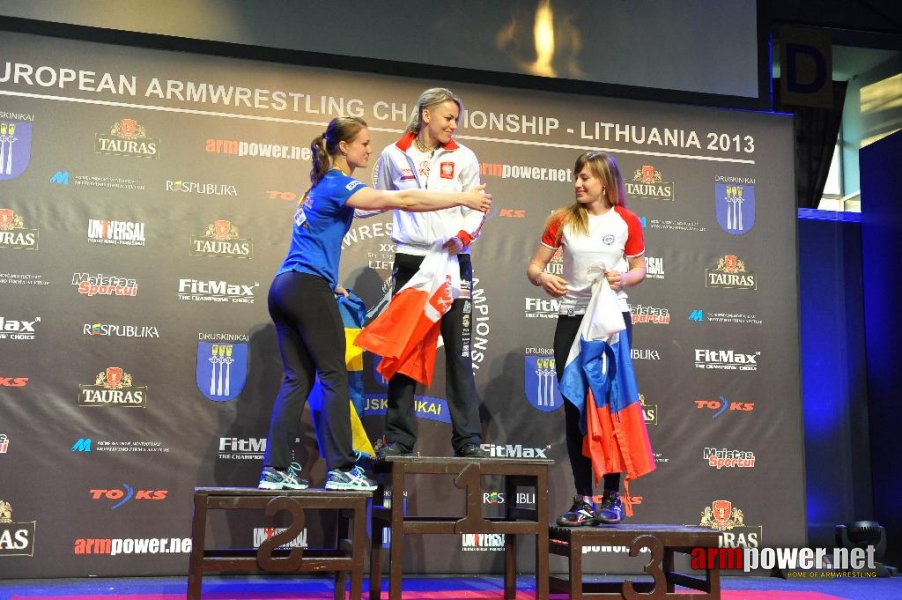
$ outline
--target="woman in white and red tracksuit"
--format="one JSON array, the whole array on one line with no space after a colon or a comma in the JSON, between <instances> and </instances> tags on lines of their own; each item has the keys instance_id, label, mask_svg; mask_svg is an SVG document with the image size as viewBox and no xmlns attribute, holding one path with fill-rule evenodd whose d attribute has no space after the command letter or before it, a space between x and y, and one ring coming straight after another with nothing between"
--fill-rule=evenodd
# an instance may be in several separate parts
<instances>
[{"instance_id":1,"label":"woman in white and red tracksuit","mask_svg":"<svg viewBox=\"0 0 902 600\"><path fill-rule=\"evenodd\" d=\"M472 267L470 259L471 244L479 235L485 214L462 206L428 213L394 211L392 240L396 247L393 276L394 293L398 292L417 271L428 250L441 240L448 251L458 255L462 293L442 319L441 330L446 356L446 392L452 427L452 446L457 456L484 457L489 454L480 447L482 439L471 356ZM461 110L461 102L449 89L433 88L423 92L418 100L417 110L403 137L383 150L377 169L375 188L386 190L398 190L414 188L452 192L468 191L479 185L479 162L473 151L453 140ZM381 457L411 454L416 441L417 425L414 402L416 382L405 375L397 374L389 380L385 438L378 452Z\"/></svg>"},{"instance_id":2,"label":"woman in white and red tracksuit","mask_svg":"<svg viewBox=\"0 0 902 600\"><path fill-rule=\"evenodd\" d=\"M640 284L646 276L644 236L639 218L625 207L626 196L623 177L614 158L605 152L586 152L579 156L574 167L574 182L575 203L556 211L549 217L539 245L527 268L528 279L553 297L562 299L553 344L558 380L562 377L570 349L575 339L592 295L590 268L596 265L602 267L610 287L617 295L626 326L627 338L631 335L631 319L625 288ZM580 429L580 411L572 402L565 401L566 442L577 494L570 510L562 514L556 522L562 526L575 526L618 523L623 518L623 504L619 494L621 472L606 473L603 478L603 494L601 506L596 508L593 503L593 471L591 459L583 454L583 435ZM559 247L563 250L563 278L544 271Z\"/></svg>"}]
</instances>

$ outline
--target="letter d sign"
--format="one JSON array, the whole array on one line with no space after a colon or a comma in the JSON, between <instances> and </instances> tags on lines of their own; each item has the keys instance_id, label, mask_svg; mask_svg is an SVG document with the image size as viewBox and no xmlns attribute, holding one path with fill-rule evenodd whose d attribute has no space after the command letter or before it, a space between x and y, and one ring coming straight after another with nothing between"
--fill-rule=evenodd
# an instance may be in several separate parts
<instances>
[{"instance_id":1,"label":"letter d sign","mask_svg":"<svg viewBox=\"0 0 902 600\"><path fill-rule=\"evenodd\" d=\"M831 40L829 33L803 29L783 28L780 31L780 102L786 105L809 106L825 108L833 108Z\"/></svg>"}]
</instances>

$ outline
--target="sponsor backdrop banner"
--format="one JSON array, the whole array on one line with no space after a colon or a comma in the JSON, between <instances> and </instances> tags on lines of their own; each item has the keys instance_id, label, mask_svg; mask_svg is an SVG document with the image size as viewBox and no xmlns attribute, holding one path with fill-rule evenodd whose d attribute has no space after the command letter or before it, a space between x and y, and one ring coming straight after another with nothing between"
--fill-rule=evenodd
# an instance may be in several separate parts
<instances>
[{"instance_id":1,"label":"sponsor backdrop banner","mask_svg":"<svg viewBox=\"0 0 902 600\"><path fill-rule=\"evenodd\" d=\"M399 137L420 90L447 82L387 77L4 33L0 39L0 513L0 576L11 577L147 575L187 572L193 486L256 486L281 365L265 301L269 283L286 250L295 204L308 183L310 141L334 115L358 115L369 121L375 152ZM633 359L659 469L631 486L635 523L701 524L722 531L724 546L798 545L805 542L791 121L783 116L452 84L467 104L458 137L479 155L483 179L495 197L494 211L473 251L472 350L485 437L493 456L555 459L550 494L553 515L570 507L572 483L563 440L563 417L551 350L557 303L528 282L524 273L550 210L573 201L571 168L577 155L588 148L613 151L628 181L629 207L643 220L649 277L630 293L634 325ZM388 301L393 254L390 216L354 222L345 242L340 280L366 301L371 319ZM409 572L501 572L503 536L412 537L405 555ZM441 457L452 454L441 348L434 386L418 391L419 453ZM224 515L211 534L213 541L255 546L290 524L284 515L274 518ZM415 480L402 499L413 514L457 514L464 502L450 481ZM369 355L364 361L365 425L372 439L382 433L386 386ZM325 479L308 413L295 455L316 487ZM596 548L587 570L641 569L643 558L629 559L622 548ZM530 490L506 498L499 482L488 481L484 501L487 515L511 502L534 503ZM332 532L330 519L310 519L294 545L318 545ZM533 569L532 545L521 545L521 565ZM370 171L355 174L370 183Z\"/></svg>"}]
</instances>

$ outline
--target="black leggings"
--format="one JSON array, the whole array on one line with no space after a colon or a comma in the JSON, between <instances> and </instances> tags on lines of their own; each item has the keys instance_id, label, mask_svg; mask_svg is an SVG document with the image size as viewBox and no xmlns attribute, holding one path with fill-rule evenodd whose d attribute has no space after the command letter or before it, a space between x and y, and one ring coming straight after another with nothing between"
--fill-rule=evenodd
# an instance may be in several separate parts
<instances>
[{"instance_id":1,"label":"black leggings","mask_svg":"<svg viewBox=\"0 0 902 600\"><path fill-rule=\"evenodd\" d=\"M566 444L577 494L584 496L594 496L592 461L582 453L583 435L579 428L580 420L579 410L570 401L564 401ZM560 381L572 345L578 332L583 315L569 316L559 315L556 327L553 346L557 376ZM622 473L606 473L603 477L603 490L608 491L619 491ZM632 321L630 312L623 312L626 327L627 335L631 340Z\"/></svg>"},{"instance_id":2,"label":"black leggings","mask_svg":"<svg viewBox=\"0 0 902 600\"><path fill-rule=\"evenodd\" d=\"M317 276L291 271L276 276L271 285L268 297L269 312L275 324L284 371L282 385L274 404L263 465L284 470L290 462L290 445L299 434L304 405L318 375L323 395L322 417L318 423L322 430L320 436L325 447L321 449L328 469L350 469L356 461L352 446L348 386L345 358L346 343L343 324L334 294L326 280Z\"/></svg>"}]
</instances>

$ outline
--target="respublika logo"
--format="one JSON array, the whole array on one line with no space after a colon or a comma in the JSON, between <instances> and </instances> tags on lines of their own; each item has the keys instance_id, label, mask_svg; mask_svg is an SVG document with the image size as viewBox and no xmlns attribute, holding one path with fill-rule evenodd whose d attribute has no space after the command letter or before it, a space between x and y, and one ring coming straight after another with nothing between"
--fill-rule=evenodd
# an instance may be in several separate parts
<instances>
[{"instance_id":1,"label":"respublika logo","mask_svg":"<svg viewBox=\"0 0 902 600\"><path fill-rule=\"evenodd\" d=\"M631 360L648 360L657 361L661 360L660 354L658 350L649 348L648 349L636 348L631 348Z\"/></svg>"},{"instance_id":2,"label":"respublika logo","mask_svg":"<svg viewBox=\"0 0 902 600\"><path fill-rule=\"evenodd\" d=\"M34 556L36 521L16 522L12 520L13 507L10 502L0 499L0 557L13 556Z\"/></svg>"},{"instance_id":3,"label":"respublika logo","mask_svg":"<svg viewBox=\"0 0 902 600\"><path fill-rule=\"evenodd\" d=\"M72 285L77 287L78 293L89 297L98 296L136 296L138 292L138 284L137 279L112 275L81 273L77 272L73 274Z\"/></svg>"},{"instance_id":4,"label":"respublika logo","mask_svg":"<svg viewBox=\"0 0 902 600\"><path fill-rule=\"evenodd\" d=\"M734 350L727 350L703 349L695 348L695 368L708 369L742 371L757 371L758 366L757 362L761 355L760 351L749 353L745 353Z\"/></svg>"},{"instance_id":5,"label":"respublika logo","mask_svg":"<svg viewBox=\"0 0 902 600\"><path fill-rule=\"evenodd\" d=\"M237 187L235 185L218 183L193 181L182 180L166 180L164 187L166 191L170 192L219 196L228 196L233 197L238 195Z\"/></svg>"},{"instance_id":6,"label":"respublika logo","mask_svg":"<svg viewBox=\"0 0 902 600\"><path fill-rule=\"evenodd\" d=\"M671 318L669 311L670 309L639 304L632 304L630 307L631 318L633 324L646 324L669 325Z\"/></svg>"},{"instance_id":7,"label":"respublika logo","mask_svg":"<svg viewBox=\"0 0 902 600\"><path fill-rule=\"evenodd\" d=\"M750 402L732 402L721 395L718 399L699 399L694 401L697 409L704 409L714 411L711 418L717 418L726 411L735 412L750 412L754 410L755 404Z\"/></svg>"},{"instance_id":8,"label":"respublika logo","mask_svg":"<svg viewBox=\"0 0 902 600\"><path fill-rule=\"evenodd\" d=\"M0 340L7 340L22 341L35 339L36 335L36 325L41 322L41 317L36 317L31 320L23 320L9 319L0 315Z\"/></svg>"},{"instance_id":9,"label":"respublika logo","mask_svg":"<svg viewBox=\"0 0 902 600\"><path fill-rule=\"evenodd\" d=\"M131 407L146 408L148 397L146 386L134 386L131 375L119 367L109 367L97 374L94 385L79 385L80 391L78 405L84 407Z\"/></svg>"},{"instance_id":10,"label":"respublika logo","mask_svg":"<svg viewBox=\"0 0 902 600\"><path fill-rule=\"evenodd\" d=\"M95 133L95 153L101 154L147 158L159 158L159 140L147 137L145 127L132 118L123 118L112 125L108 134L104 133Z\"/></svg>"},{"instance_id":11,"label":"respublika logo","mask_svg":"<svg viewBox=\"0 0 902 600\"><path fill-rule=\"evenodd\" d=\"M255 300L255 288L259 288L259 281L252 284L240 284L232 283L222 280L199 280L182 277L179 281L178 292L178 299L183 301L204 302L213 302L218 303L223 302L253 304Z\"/></svg>"},{"instance_id":12,"label":"respublika logo","mask_svg":"<svg viewBox=\"0 0 902 600\"><path fill-rule=\"evenodd\" d=\"M87 235L88 241L93 243L135 246L144 246L146 241L145 230L145 223L100 219L88 219Z\"/></svg>"},{"instance_id":13,"label":"respublika logo","mask_svg":"<svg viewBox=\"0 0 902 600\"><path fill-rule=\"evenodd\" d=\"M127 483L123 483L122 488L104 489L90 489L89 494L91 499L97 501L112 501L111 510L115 510L132 500L139 501L161 501L166 499L168 494L168 490L152 489L136 489Z\"/></svg>"},{"instance_id":14,"label":"respublika logo","mask_svg":"<svg viewBox=\"0 0 902 600\"><path fill-rule=\"evenodd\" d=\"M650 165L644 165L639 169L635 170L631 181L626 182L627 192L631 198L652 199L670 201L675 201L674 182L664 181L661 172Z\"/></svg>"},{"instance_id":15,"label":"respublika logo","mask_svg":"<svg viewBox=\"0 0 902 600\"><path fill-rule=\"evenodd\" d=\"M252 258L253 252L253 242L249 239L241 239L238 228L228 219L219 219L208 225L200 236L191 236L190 241L190 249L189 253L193 256L230 257L237 258Z\"/></svg>"},{"instance_id":16,"label":"respublika logo","mask_svg":"<svg viewBox=\"0 0 902 600\"><path fill-rule=\"evenodd\" d=\"M22 113L11 113L0 111L0 180L7 180L15 178L21 175L29 165L31 148L33 115Z\"/></svg>"},{"instance_id":17,"label":"respublika logo","mask_svg":"<svg viewBox=\"0 0 902 600\"><path fill-rule=\"evenodd\" d=\"M24 225L24 220L21 215L16 214L12 209L2 208L0 211L0 249L6 248L20 250L38 250L39 230L35 229L26 229Z\"/></svg>"},{"instance_id":18,"label":"respublika logo","mask_svg":"<svg viewBox=\"0 0 902 600\"><path fill-rule=\"evenodd\" d=\"M722 182L716 183L714 187L716 215L718 222L723 230L734 235L744 234L751 230L755 221L755 178L747 177L725 177L719 176L715 179Z\"/></svg>"},{"instance_id":19,"label":"respublika logo","mask_svg":"<svg viewBox=\"0 0 902 600\"><path fill-rule=\"evenodd\" d=\"M544 412L550 412L563 407L563 399L559 391L554 358L552 355L526 355L524 359L524 373L525 377L524 388L527 399L532 407Z\"/></svg>"},{"instance_id":20,"label":"respublika logo","mask_svg":"<svg viewBox=\"0 0 902 600\"><path fill-rule=\"evenodd\" d=\"M122 324L94 323L86 323L82 325L83 335L94 337L114 337L137 338L159 338L160 334L156 326L146 325Z\"/></svg>"},{"instance_id":21,"label":"respublika logo","mask_svg":"<svg viewBox=\"0 0 902 600\"><path fill-rule=\"evenodd\" d=\"M213 401L227 401L236 398L242 391L246 383L248 348L247 343L225 342L207 342L199 341L197 347L196 376L196 383L199 390L204 396Z\"/></svg>"},{"instance_id":22,"label":"respublika logo","mask_svg":"<svg viewBox=\"0 0 902 600\"><path fill-rule=\"evenodd\" d=\"M757 548L763 543L763 533L762 526L749 526L745 524L745 518L742 510L734 506L730 500L715 500L702 511L699 525L721 532L721 539L719 547L726 548L742 547L747 548Z\"/></svg>"},{"instance_id":23,"label":"respublika logo","mask_svg":"<svg viewBox=\"0 0 902 600\"><path fill-rule=\"evenodd\" d=\"M736 255L726 255L718 259L718 263L715 269L706 269L706 287L730 289L757 290L757 274L746 269L745 262Z\"/></svg>"}]
</instances>

